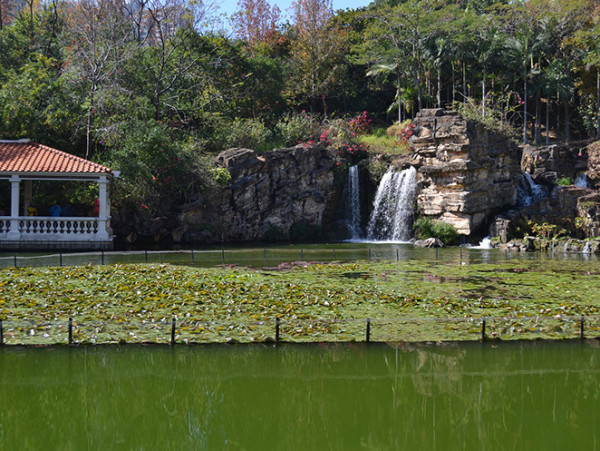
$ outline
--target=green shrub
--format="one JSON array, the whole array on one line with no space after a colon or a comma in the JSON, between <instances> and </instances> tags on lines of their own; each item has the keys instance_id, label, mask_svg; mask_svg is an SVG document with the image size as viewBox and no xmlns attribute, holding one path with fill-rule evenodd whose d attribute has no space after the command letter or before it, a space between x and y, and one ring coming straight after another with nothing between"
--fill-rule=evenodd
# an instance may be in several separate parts
<instances>
[{"instance_id":1,"label":"green shrub","mask_svg":"<svg viewBox=\"0 0 600 451\"><path fill-rule=\"evenodd\" d=\"M262 121L251 119L235 119L230 125L228 129L228 134L225 141L228 147L242 147L260 151L265 150L267 147L269 142L272 138L272 133L265 125Z\"/></svg>"},{"instance_id":2,"label":"green shrub","mask_svg":"<svg viewBox=\"0 0 600 451\"><path fill-rule=\"evenodd\" d=\"M528 224L531 229L532 234L537 237L548 239L558 238L561 236L566 236L567 230L561 227L557 224L553 224L544 222L542 223L530 220L529 219Z\"/></svg>"},{"instance_id":3,"label":"green shrub","mask_svg":"<svg viewBox=\"0 0 600 451\"><path fill-rule=\"evenodd\" d=\"M565 177L558 180L557 180L556 184L560 186L566 186L573 185L573 179L569 177Z\"/></svg>"},{"instance_id":4,"label":"green shrub","mask_svg":"<svg viewBox=\"0 0 600 451\"><path fill-rule=\"evenodd\" d=\"M440 220L433 220L428 217L423 217L414 222L414 226L415 236L419 239L436 238L440 240L445 244L449 245L454 244L458 241L459 235L457 229L452 225Z\"/></svg>"},{"instance_id":5,"label":"green shrub","mask_svg":"<svg viewBox=\"0 0 600 451\"><path fill-rule=\"evenodd\" d=\"M231 175L228 169L220 167L216 167L211 169L211 173L213 177L215 183L220 186L226 186L230 183L231 179Z\"/></svg>"},{"instance_id":6,"label":"green shrub","mask_svg":"<svg viewBox=\"0 0 600 451\"><path fill-rule=\"evenodd\" d=\"M129 128L121 146L114 150L108 163L113 168L121 172L121 176L115 180L113 195L115 206L126 204L149 216L165 215L178 202L185 202L205 182L204 178L207 170L202 164L198 154L198 150L192 141L178 142L165 125L152 121L139 121Z\"/></svg>"},{"instance_id":7,"label":"green shrub","mask_svg":"<svg viewBox=\"0 0 600 451\"><path fill-rule=\"evenodd\" d=\"M321 134L322 128L320 120L315 116L303 111L300 113L289 114L283 117L276 125L276 132L280 135L285 146L293 146L301 142L308 141Z\"/></svg>"},{"instance_id":8,"label":"green shrub","mask_svg":"<svg viewBox=\"0 0 600 451\"><path fill-rule=\"evenodd\" d=\"M455 101L452 106L452 110L457 111L459 115L465 119L470 119L482 124L485 129L499 133L509 137L517 138L520 133L508 120L521 106L521 100L517 93L510 92L505 95L499 96L493 103L491 97L487 98L485 104L485 109L480 101L470 97L466 97L464 102Z\"/></svg>"}]
</instances>

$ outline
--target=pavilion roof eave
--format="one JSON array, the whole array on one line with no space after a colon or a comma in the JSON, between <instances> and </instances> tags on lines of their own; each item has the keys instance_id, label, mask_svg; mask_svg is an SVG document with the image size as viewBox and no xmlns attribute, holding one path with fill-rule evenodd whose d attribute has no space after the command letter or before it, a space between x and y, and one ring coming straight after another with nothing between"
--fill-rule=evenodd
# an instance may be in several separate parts
<instances>
[{"instance_id":1,"label":"pavilion roof eave","mask_svg":"<svg viewBox=\"0 0 600 451\"><path fill-rule=\"evenodd\" d=\"M24 180L52 180L59 181L57 180L70 181L97 181L104 177L111 179L114 176L112 172L96 172L92 173L88 172L31 172L9 171L0 171L0 179L4 179L8 180L15 175Z\"/></svg>"}]
</instances>

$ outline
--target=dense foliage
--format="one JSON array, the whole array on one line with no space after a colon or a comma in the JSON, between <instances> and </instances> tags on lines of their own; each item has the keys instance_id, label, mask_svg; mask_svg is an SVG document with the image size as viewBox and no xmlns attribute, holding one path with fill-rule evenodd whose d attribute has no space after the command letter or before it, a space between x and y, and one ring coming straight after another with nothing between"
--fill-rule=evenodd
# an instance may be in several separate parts
<instances>
[{"instance_id":1,"label":"dense foliage","mask_svg":"<svg viewBox=\"0 0 600 451\"><path fill-rule=\"evenodd\" d=\"M123 173L128 199L139 208L160 208L175 193L183 198L215 180L202 157L232 146L254 147L258 150L310 141L331 139L339 155L356 159L357 134L367 132L371 126L385 127L412 117L421 107L461 107L463 112L508 130L520 129L521 140L538 142L600 136L600 48L598 38L600 10L594 0L568 0L490 1L376 0L367 8L334 12L330 0L297 0L288 23L281 23L279 10L265 0L241 1L232 34L203 3L183 0L130 1L110 0L53 0L39 7L25 8L17 18L0 17L0 139L30 138L110 165ZM412 130L403 127L402 139Z\"/></svg>"}]
</instances>

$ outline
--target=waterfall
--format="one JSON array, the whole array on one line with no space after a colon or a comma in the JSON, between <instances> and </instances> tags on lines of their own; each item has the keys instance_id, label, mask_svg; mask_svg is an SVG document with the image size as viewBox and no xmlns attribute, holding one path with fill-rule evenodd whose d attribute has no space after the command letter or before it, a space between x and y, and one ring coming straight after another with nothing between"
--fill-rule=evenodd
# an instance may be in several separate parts
<instances>
[{"instance_id":1,"label":"waterfall","mask_svg":"<svg viewBox=\"0 0 600 451\"><path fill-rule=\"evenodd\" d=\"M584 246L582 250L582 253L587 254L591 254L592 251L590 242L588 241L586 241Z\"/></svg>"},{"instance_id":2,"label":"waterfall","mask_svg":"<svg viewBox=\"0 0 600 451\"><path fill-rule=\"evenodd\" d=\"M527 207L537 202L547 196L547 194L543 187L535 183L535 182L529 173L523 172L523 177L517 188L517 205L520 207Z\"/></svg>"},{"instance_id":3,"label":"waterfall","mask_svg":"<svg viewBox=\"0 0 600 451\"><path fill-rule=\"evenodd\" d=\"M574 182L574 186L582 188L589 188L589 186L586 173L584 172L582 173L577 174L576 178Z\"/></svg>"},{"instance_id":4,"label":"waterfall","mask_svg":"<svg viewBox=\"0 0 600 451\"><path fill-rule=\"evenodd\" d=\"M468 246L471 249L492 249L492 245L491 238L490 236L487 236L481 240L478 245Z\"/></svg>"},{"instance_id":5,"label":"waterfall","mask_svg":"<svg viewBox=\"0 0 600 451\"><path fill-rule=\"evenodd\" d=\"M399 241L409 241L412 237L412 226L414 203L416 192L416 171L413 166L397 173L392 165L382 179L377 190L367 230L367 239L372 240Z\"/></svg>"},{"instance_id":6,"label":"waterfall","mask_svg":"<svg viewBox=\"0 0 600 451\"><path fill-rule=\"evenodd\" d=\"M350 239L355 240L360 239L361 235L361 229L360 222L361 218L360 211L360 203L359 176L358 167L355 165L349 168L348 177L344 191L345 205L345 222L350 233Z\"/></svg>"}]
</instances>

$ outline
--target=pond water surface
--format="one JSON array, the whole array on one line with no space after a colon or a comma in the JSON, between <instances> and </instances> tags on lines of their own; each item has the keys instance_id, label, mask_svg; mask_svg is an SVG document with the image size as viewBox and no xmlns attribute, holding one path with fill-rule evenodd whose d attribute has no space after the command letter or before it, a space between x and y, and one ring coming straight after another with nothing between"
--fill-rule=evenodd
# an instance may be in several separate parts
<instances>
[{"instance_id":1,"label":"pond water surface","mask_svg":"<svg viewBox=\"0 0 600 451\"><path fill-rule=\"evenodd\" d=\"M343 243L322 243L279 245L267 244L263 247L254 245L242 246L228 246L220 248L208 247L192 249L61 253L14 253L0 252L0 268L18 266L50 266L129 263L159 263L197 266L201 267L238 265L259 268L276 266L285 262L301 261L326 262L334 261L345 262L361 260L382 261L404 261L413 260L463 264L485 263L490 264L508 261L598 261L598 256L593 254L558 252L530 252L504 251L497 249L484 249L464 247L451 247L436 249L418 248L409 243L375 242L345 242Z\"/></svg>"},{"instance_id":2,"label":"pond water surface","mask_svg":"<svg viewBox=\"0 0 600 451\"><path fill-rule=\"evenodd\" d=\"M0 449L212 449L316 449L597 449L600 414L600 350L597 340L579 342L535 342L427 345L316 345L118 346L34 348L0 347Z\"/></svg>"}]
</instances>

